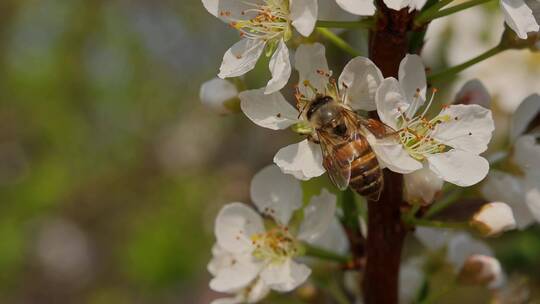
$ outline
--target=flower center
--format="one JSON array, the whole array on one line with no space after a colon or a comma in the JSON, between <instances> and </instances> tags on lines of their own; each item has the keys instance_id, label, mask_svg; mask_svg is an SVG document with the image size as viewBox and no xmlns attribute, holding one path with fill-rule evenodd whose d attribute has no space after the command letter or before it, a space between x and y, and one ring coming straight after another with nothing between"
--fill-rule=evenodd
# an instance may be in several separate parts
<instances>
[{"instance_id":1,"label":"flower center","mask_svg":"<svg viewBox=\"0 0 540 304\"><path fill-rule=\"evenodd\" d=\"M322 91L318 89L308 80L304 80L302 84L295 85L295 94L297 109L301 112L300 115L302 115L305 108L315 97L319 95L328 96L337 101L343 104L347 97L347 91L348 87L343 83L344 90L340 91L336 81L332 76L332 71L325 71L320 69L315 72L324 78L326 78L324 87ZM300 86L304 86L302 90Z\"/></svg>"},{"instance_id":2,"label":"flower center","mask_svg":"<svg viewBox=\"0 0 540 304\"><path fill-rule=\"evenodd\" d=\"M280 262L288 258L296 256L300 254L300 246L293 236L289 232L287 227L276 227L263 233L257 234L251 236L252 244L256 247L253 252L253 256L261 260L268 260L272 262Z\"/></svg>"},{"instance_id":3,"label":"flower center","mask_svg":"<svg viewBox=\"0 0 540 304\"><path fill-rule=\"evenodd\" d=\"M231 21L230 25L239 31L241 36L250 39L260 39L267 41L277 40L283 37L286 41L292 36L289 17L290 13L288 0L264 0L261 4L245 3L252 7L241 12L242 15L250 16L250 19L239 19ZM221 16L230 16L230 12L221 12Z\"/></svg>"},{"instance_id":4,"label":"flower center","mask_svg":"<svg viewBox=\"0 0 540 304\"><path fill-rule=\"evenodd\" d=\"M400 140L403 146L410 156L420 161L425 159L426 155L444 152L448 150L448 146L441 143L432 137L431 135L439 124L443 122L447 122L451 120L450 115L439 115L430 120L426 119L425 115L432 103L434 95L433 94L428 104L421 115L414 116L412 119L408 119L402 110L398 109L401 116L399 135Z\"/></svg>"}]
</instances>

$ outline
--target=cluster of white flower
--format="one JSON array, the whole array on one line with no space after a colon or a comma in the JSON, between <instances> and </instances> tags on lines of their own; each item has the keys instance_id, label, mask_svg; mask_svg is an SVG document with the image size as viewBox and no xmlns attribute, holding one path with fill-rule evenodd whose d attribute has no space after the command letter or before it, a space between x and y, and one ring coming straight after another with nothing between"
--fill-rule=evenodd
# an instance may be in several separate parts
<instances>
[{"instance_id":1,"label":"cluster of white flower","mask_svg":"<svg viewBox=\"0 0 540 304\"><path fill-rule=\"evenodd\" d=\"M336 204L336 197L323 188L319 196L312 197L308 205L303 206L301 183L290 175L284 175L276 166L272 165L263 169L254 176L251 185L251 198L258 211L238 202L227 204L220 210L215 223L215 234L217 241L212 251L213 257L208 266L208 270L214 276L209 286L216 291L235 294L234 299L228 299L229 303L255 302L263 298L271 290L282 292L291 291L306 281L311 272L309 267L295 259L304 255L306 244L316 245L317 247L342 253L347 249L346 237L335 216ZM222 299L213 303L224 303Z\"/></svg>"},{"instance_id":2,"label":"cluster of white flower","mask_svg":"<svg viewBox=\"0 0 540 304\"><path fill-rule=\"evenodd\" d=\"M532 132L524 133L527 129L533 119L537 119L540 114L540 95L534 94L525 99L520 105L514 114L512 121L509 140L513 146L513 152L512 159L516 170L516 174L509 173L498 170L491 170L487 179L482 188L482 191L486 199L493 201L503 201L509 204L512 209L519 229L523 229L535 222L540 222L540 130L531 130Z\"/></svg>"},{"instance_id":3,"label":"cluster of white flower","mask_svg":"<svg viewBox=\"0 0 540 304\"><path fill-rule=\"evenodd\" d=\"M215 291L232 294L232 298L218 299L214 303L253 303L262 299L271 291L288 292L303 284L312 272L306 259L299 259L310 250L323 249L330 254L344 254L350 244L336 215L345 212L336 208L336 197L325 189L304 206L300 181L323 175L327 169L319 140L317 127L310 119L305 107L311 101L322 96L329 96L348 110L358 113L365 111L376 112L380 120L390 131L388 136L381 137L364 130L368 141L381 167L404 175L404 199L413 211L407 219L414 219L420 206L429 207L442 191L444 181L463 188L475 185L488 176L490 164L481 154L487 151L495 126L489 106L490 96L479 80L468 81L456 96L454 103L444 104L437 115L431 115L431 107L435 105L435 88L429 97L425 66L418 55L407 54L401 61L397 78L385 78L379 68L369 59L361 56L350 59L337 79L329 68L323 44L313 42L300 44L294 52L292 64L287 44L294 35L294 29L306 38L311 35L317 23L319 4L317 0L201 0L207 10L240 32L241 39L225 53L218 76L202 85L200 95L204 104L222 114L229 113L238 108L256 125L273 130L289 129L305 137L303 141L281 148L274 156L274 165L268 166L254 176L251 186L251 198L256 210L242 203L230 203L221 209L215 223L216 242L208 268L213 277L209 285ZM483 186L483 194L489 201L468 222L484 236L494 236L516 227L523 228L536 220L540 222L540 158L539 133L529 132L529 126L540 110L540 96L534 95L526 100L515 115L511 139L517 174L492 171ZM487 246L464 233L418 228L416 235L429 248L436 251L446 247L448 260L462 281L498 289L505 281L501 266ZM530 32L540 29L532 9L522 0L500 0L507 24L524 40ZM263 52L269 58L270 80L261 89L247 89L237 86L238 82L223 79L241 76L253 69ZM424 263L420 257L404 264L401 280L403 286L410 286L401 293L402 302L411 302L424 277L419 269ZM337 4L349 13L364 16L374 16L376 8L372 0L336 0ZM384 0L386 7L395 10L421 10L426 0ZM280 91L289 81L293 65L298 73L298 83L295 87L296 103L289 103Z\"/></svg>"}]
</instances>

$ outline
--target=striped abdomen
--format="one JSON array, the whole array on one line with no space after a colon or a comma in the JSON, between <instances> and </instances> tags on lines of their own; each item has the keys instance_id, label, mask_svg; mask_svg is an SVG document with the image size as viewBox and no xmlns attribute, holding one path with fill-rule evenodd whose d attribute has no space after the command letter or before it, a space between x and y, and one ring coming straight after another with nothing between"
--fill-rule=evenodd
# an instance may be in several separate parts
<instances>
[{"instance_id":1,"label":"striped abdomen","mask_svg":"<svg viewBox=\"0 0 540 304\"><path fill-rule=\"evenodd\" d=\"M366 138L362 136L359 136L355 141L348 142L335 149L336 157L343 160L353 159L352 160L350 169L351 171L349 186L361 195L368 199L377 201L379 198L383 188L383 175L377 159Z\"/></svg>"}]
</instances>

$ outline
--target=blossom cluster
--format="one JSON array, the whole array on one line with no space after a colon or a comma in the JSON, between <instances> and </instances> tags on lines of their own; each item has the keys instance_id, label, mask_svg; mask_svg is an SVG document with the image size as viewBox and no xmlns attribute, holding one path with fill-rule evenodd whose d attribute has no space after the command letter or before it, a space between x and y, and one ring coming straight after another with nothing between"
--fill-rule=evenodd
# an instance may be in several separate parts
<instances>
[{"instance_id":1,"label":"blossom cluster","mask_svg":"<svg viewBox=\"0 0 540 304\"><path fill-rule=\"evenodd\" d=\"M419 55L407 54L401 61L397 77L385 77L377 65L368 58L357 55L344 66L339 77L335 77L327 62L325 46L310 38L317 25L320 7L318 0L201 0L209 12L240 32L240 40L225 52L218 76L201 86L201 98L204 104L222 114L233 112L238 105L243 114L256 125L273 130L290 130L302 136L302 140L282 148L275 153L273 164L263 169L253 177L250 194L254 208L236 201L222 207L215 221L215 243L208 269L213 277L210 283L211 289L232 295L213 303L253 303L265 298L270 291L289 292L305 283L310 275L313 261L305 258L314 250L326 250L327 255L347 257L349 242L340 221L346 214L337 204L336 195L325 189L304 203L301 182L320 176L329 171L319 138L318 127L311 119L306 108L316 98L327 95L349 111L361 116L368 111L375 114L387 130L386 136L378 136L367 129L362 129L380 167L404 175L403 199L410 204L403 219L413 226L421 224L415 221L419 208L428 208L443 194L445 182L453 188L474 186L485 179L481 192L487 202L473 214L467 224L483 236L492 237L515 228L522 229L540 219L540 133L529 128L540 112L540 96L533 95L526 99L514 115L510 137L512 155L502 158L514 165L514 172L490 171L490 162L497 161L482 156L488 149L495 127L488 94L480 81L475 79L465 84L453 102L444 103L437 100L436 89L430 89L423 60ZM485 286L491 290L502 290L506 280L500 264L488 246L465 233L418 227L416 237L431 250L445 250L445 255L455 274L463 282ZM540 29L533 10L524 0L501 0L500 5L507 24L521 40ZM423 278L421 270L425 258L417 258L402 265L402 286L402 302L411 302ZM263 54L268 57L271 77L263 88L246 89L224 78L241 81L240 77L253 69ZM338 6L349 13L361 16L374 16L376 8L372 0L335 0ZM384 0L384 4L391 10L422 10L426 0ZM299 76L293 92L282 94L293 72L293 66ZM304 37L295 41L295 31ZM287 95L294 95L296 100L287 101Z\"/></svg>"}]
</instances>

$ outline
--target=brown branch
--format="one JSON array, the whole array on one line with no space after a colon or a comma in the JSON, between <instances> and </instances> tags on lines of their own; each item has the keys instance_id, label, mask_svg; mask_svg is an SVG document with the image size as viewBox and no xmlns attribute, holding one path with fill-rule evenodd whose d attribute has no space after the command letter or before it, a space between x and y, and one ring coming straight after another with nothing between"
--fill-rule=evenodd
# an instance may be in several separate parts
<instances>
[{"instance_id":1,"label":"brown branch","mask_svg":"<svg viewBox=\"0 0 540 304\"><path fill-rule=\"evenodd\" d=\"M366 248L367 252L367 258L363 286L365 304L398 304L398 283L401 254L404 239L408 229L401 220L400 210L405 204L402 199L403 180L401 175L385 170L384 175L385 186L379 202L368 201L368 235ZM407 33L412 27L413 14L408 14L408 8L398 11L388 9L381 0L378 0L379 12L376 29L370 33L370 57L381 70L385 77L398 77L399 63L406 54L408 49Z\"/></svg>"}]
</instances>

